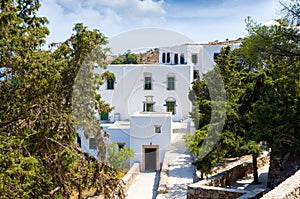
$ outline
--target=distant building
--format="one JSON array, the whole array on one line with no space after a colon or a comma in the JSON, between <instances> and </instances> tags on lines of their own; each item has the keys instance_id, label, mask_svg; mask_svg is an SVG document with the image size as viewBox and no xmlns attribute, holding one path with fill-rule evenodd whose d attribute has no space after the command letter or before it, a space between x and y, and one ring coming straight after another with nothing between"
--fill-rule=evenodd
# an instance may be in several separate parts
<instances>
[{"instance_id":1,"label":"distant building","mask_svg":"<svg viewBox=\"0 0 300 199\"><path fill-rule=\"evenodd\" d=\"M189 114L192 110L192 102L187 98L192 87L192 83L195 79L213 68L215 63L214 59L219 53L221 48L230 45L234 48L239 47L240 41L232 42L228 42L219 43L211 43L203 45L186 44L178 46L161 48L159 50L159 64L116 65L110 65L106 68L115 75L114 79L107 80L105 84L101 86L99 93L101 93L103 100L110 104L115 109L109 113L102 113L99 117L103 130L107 131L110 135L111 140L118 143L120 148L124 146L132 148L135 152L135 156L131 161L131 165L135 162L141 162L141 171L148 170L159 170L164 157L165 152L171 147L171 145L181 139L182 135L188 133L193 133L194 129ZM81 133L81 147L92 155L96 156L97 150L91 143L92 139L87 141Z\"/></svg>"}]
</instances>

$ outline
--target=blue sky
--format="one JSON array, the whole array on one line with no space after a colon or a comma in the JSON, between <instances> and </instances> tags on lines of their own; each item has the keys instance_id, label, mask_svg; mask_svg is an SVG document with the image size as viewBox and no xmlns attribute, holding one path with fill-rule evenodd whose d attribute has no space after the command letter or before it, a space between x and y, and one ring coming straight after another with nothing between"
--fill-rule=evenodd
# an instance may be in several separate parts
<instances>
[{"instance_id":1,"label":"blue sky","mask_svg":"<svg viewBox=\"0 0 300 199\"><path fill-rule=\"evenodd\" d=\"M72 33L72 27L77 22L82 22L92 29L99 29L106 37L111 38L127 31L143 28L161 28L175 31L184 35L198 43L205 43L216 40L223 41L227 39L236 39L246 35L245 26L245 20L249 15L256 21L260 23L264 23L276 18L280 18L280 8L278 0L192 0L188 1L182 0L41 0L42 7L40 9L40 15L48 18L50 22L49 27L51 34L47 39L48 42L58 42L67 39Z\"/></svg>"}]
</instances>

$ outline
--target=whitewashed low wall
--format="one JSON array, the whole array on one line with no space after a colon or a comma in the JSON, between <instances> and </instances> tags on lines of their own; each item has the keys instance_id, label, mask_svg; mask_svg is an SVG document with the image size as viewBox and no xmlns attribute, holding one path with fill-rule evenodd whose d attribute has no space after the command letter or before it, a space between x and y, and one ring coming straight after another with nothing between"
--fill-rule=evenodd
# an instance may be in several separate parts
<instances>
[{"instance_id":1,"label":"whitewashed low wall","mask_svg":"<svg viewBox=\"0 0 300 199\"><path fill-rule=\"evenodd\" d=\"M161 170L160 175L159 186L158 184L157 194L166 194L168 192L167 187L168 172L169 168L168 163L169 165L169 154L170 152L169 151L165 153L164 159L163 161Z\"/></svg>"},{"instance_id":2,"label":"whitewashed low wall","mask_svg":"<svg viewBox=\"0 0 300 199\"><path fill-rule=\"evenodd\" d=\"M125 192L127 192L127 191L135 179L138 174L139 176L140 170L140 164L138 163L134 163L133 165L123 178L124 179L122 179L125 184Z\"/></svg>"}]
</instances>

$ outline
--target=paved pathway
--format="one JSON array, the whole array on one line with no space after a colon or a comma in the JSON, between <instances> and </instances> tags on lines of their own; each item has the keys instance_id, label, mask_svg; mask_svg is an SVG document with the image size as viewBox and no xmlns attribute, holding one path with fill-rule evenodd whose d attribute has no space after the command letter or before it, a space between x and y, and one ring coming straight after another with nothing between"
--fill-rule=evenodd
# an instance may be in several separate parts
<instances>
[{"instance_id":1,"label":"paved pathway","mask_svg":"<svg viewBox=\"0 0 300 199\"><path fill-rule=\"evenodd\" d=\"M159 178L159 172L144 172L146 173L141 173L137 176L135 180L128 190L126 199L155 199L156 197L156 191Z\"/></svg>"},{"instance_id":2,"label":"paved pathway","mask_svg":"<svg viewBox=\"0 0 300 199\"><path fill-rule=\"evenodd\" d=\"M259 181L262 183L257 185L251 183L254 181L253 174L251 174L243 178L243 179L238 180L230 187L234 188L241 189L249 191L253 191L255 192L261 190L265 190L267 189L267 185L268 175L269 164L266 165L262 167L263 168L258 169Z\"/></svg>"},{"instance_id":3,"label":"paved pathway","mask_svg":"<svg viewBox=\"0 0 300 199\"><path fill-rule=\"evenodd\" d=\"M192 163L192 159L186 148L183 140L181 140L172 145L168 153L168 157L165 157L169 163L169 172L167 182L168 194L161 194L157 195L156 191L158 186L159 176L159 172L140 173L137 177L134 182L130 187L127 193L128 195L125 199L186 199L187 185L193 183L194 172L194 166L190 163Z\"/></svg>"},{"instance_id":4,"label":"paved pathway","mask_svg":"<svg viewBox=\"0 0 300 199\"><path fill-rule=\"evenodd\" d=\"M159 194L156 199L185 199L186 197L187 189L187 185L193 183L193 178L195 173L194 168L195 167L191 164L193 160L192 159L190 155L189 153L188 155L187 149L184 145L184 142L180 141L182 142L175 143L177 144L173 146L175 147L168 152L169 158L169 172L167 182L167 187L168 193L166 194Z\"/></svg>"}]
</instances>

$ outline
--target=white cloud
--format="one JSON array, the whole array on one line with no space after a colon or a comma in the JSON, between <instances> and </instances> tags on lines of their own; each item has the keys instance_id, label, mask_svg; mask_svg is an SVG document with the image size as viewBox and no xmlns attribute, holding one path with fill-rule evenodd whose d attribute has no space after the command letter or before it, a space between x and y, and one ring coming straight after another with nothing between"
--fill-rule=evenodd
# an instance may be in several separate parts
<instances>
[{"instance_id":1,"label":"white cloud","mask_svg":"<svg viewBox=\"0 0 300 199\"><path fill-rule=\"evenodd\" d=\"M271 0L254 0L250 2L247 0L211 0L208 5L202 1L192 1L195 3L190 3L187 1L177 1L151 0L55 0L42 0L42 5L40 15L45 16L49 19L50 23L49 27L51 32L50 38L46 39L50 42L66 40L72 33L72 29L75 23L82 22L91 29L97 28L107 36L111 37L130 30L147 27L160 28L166 28L183 34L200 43L217 40L234 39L245 36L245 20L247 16L251 16L255 21L262 23L274 19L278 13L278 2Z\"/></svg>"},{"instance_id":2,"label":"white cloud","mask_svg":"<svg viewBox=\"0 0 300 199\"><path fill-rule=\"evenodd\" d=\"M46 39L50 42L64 40L71 35L73 25L78 22L82 22L90 28L94 29L95 28L99 29L107 36L115 35L126 30L134 29L139 26L152 26L155 24L161 24L166 13L163 7L165 1L142 0L88 0L84 1L80 0L42 0L41 4L40 15L45 16L49 19L50 23L49 27L51 31L51 35Z\"/></svg>"}]
</instances>

